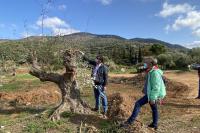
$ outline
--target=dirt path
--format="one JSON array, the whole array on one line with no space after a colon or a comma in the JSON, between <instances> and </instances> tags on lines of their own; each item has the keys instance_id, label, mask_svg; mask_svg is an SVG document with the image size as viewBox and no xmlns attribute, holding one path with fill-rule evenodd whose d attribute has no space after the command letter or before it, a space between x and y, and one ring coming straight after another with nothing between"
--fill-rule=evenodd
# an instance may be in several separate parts
<instances>
[{"instance_id":1,"label":"dirt path","mask_svg":"<svg viewBox=\"0 0 200 133\"><path fill-rule=\"evenodd\" d=\"M166 71L165 76L168 78L175 81L180 82L187 85L188 87L189 85L190 91L188 98L193 98L197 97L198 91L198 78L197 73L196 71L186 72L169 72L171 71L167 72Z\"/></svg>"},{"instance_id":2,"label":"dirt path","mask_svg":"<svg viewBox=\"0 0 200 133\"><path fill-rule=\"evenodd\" d=\"M167 97L165 101L164 100L164 105L159 107L160 113L160 127L157 133L199 133L200 129L200 100L194 99L197 93L198 79L195 72L187 72L181 73L169 72L165 72L166 77L172 80L183 83L189 86L191 89L189 97L182 97L178 98L174 97ZM51 83L45 83L40 87L32 89L27 91L23 91L11 93L0 93L0 101L13 101L21 104L30 105L52 104L56 104L59 100L60 96L56 86ZM136 88L133 84L130 80L137 75L131 74L110 74L111 81L117 81L109 84L107 88L107 95L111 95L115 93L120 93L124 101L121 107L124 111L125 118L128 118L132 111L134 106L135 101L139 99L142 95L142 88ZM144 126L148 125L151 121L151 110L148 104L142 108L142 109L138 119L140 121L144 124ZM144 133L150 133L148 130ZM119 81L123 79L123 82ZM128 80L128 82L125 81Z\"/></svg>"},{"instance_id":3,"label":"dirt path","mask_svg":"<svg viewBox=\"0 0 200 133\"><path fill-rule=\"evenodd\" d=\"M189 97L180 97L178 98L169 96L165 99L164 104L163 106L159 107L160 113L160 127L158 131L160 133L199 133L200 131L200 100L193 98L197 95L198 78L195 72L186 72L182 73L172 72L166 72L165 75L168 79L185 84L190 88L189 93ZM126 110L126 115L129 116L132 111L135 101L142 96L141 89L137 89L130 83L131 84L125 83L121 83L119 82L120 78L124 80L124 77L127 77L128 81L130 78L135 76L131 74L127 74L122 76L121 75L113 76L109 76L120 83L119 84L115 83L111 83L108 88L113 88L107 92L109 93L107 94L111 94L115 92L119 92L121 93L124 100L123 108ZM138 119L147 125L151 120L151 110L148 105L147 105L142 108L142 109ZM178 90L177 93L179 92ZM178 93L177 96L179 95Z\"/></svg>"}]
</instances>

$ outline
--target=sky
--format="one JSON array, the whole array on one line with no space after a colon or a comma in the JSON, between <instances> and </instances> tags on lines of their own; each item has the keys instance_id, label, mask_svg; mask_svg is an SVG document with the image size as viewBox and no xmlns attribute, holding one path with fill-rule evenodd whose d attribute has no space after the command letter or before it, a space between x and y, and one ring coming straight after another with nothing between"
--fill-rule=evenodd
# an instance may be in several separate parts
<instances>
[{"instance_id":1,"label":"sky","mask_svg":"<svg viewBox=\"0 0 200 133\"><path fill-rule=\"evenodd\" d=\"M108 34L117 35L129 39L138 37L143 38L153 38L175 44L179 44L191 48L200 46L200 0L0 0L0 39L17 39L30 36L51 35L65 35L80 32L87 32L97 34Z\"/></svg>"}]
</instances>

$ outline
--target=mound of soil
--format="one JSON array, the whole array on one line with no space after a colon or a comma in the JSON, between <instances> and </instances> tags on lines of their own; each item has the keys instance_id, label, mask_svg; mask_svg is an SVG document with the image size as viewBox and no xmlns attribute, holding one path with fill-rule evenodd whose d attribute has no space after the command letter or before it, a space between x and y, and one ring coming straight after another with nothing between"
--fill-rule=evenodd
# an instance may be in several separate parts
<instances>
[{"instance_id":1,"label":"mound of soil","mask_svg":"<svg viewBox=\"0 0 200 133\"><path fill-rule=\"evenodd\" d=\"M187 98L188 97L191 90L189 86L180 82L175 81L171 80L166 77L164 77L167 93L167 96L170 97L183 97ZM145 78L143 74L138 74L138 75L132 78L132 82L130 82L128 83L132 83L134 87L139 89L143 89L144 85Z\"/></svg>"},{"instance_id":2,"label":"mound of soil","mask_svg":"<svg viewBox=\"0 0 200 133\"><path fill-rule=\"evenodd\" d=\"M19 105L17 104L24 105L44 105L49 104L47 105L54 104L55 104L59 102L60 98L61 97L59 92L58 91L58 90L54 84L48 83L50 84L45 84L38 88L36 88L32 90L28 91L12 92L9 93L5 92L1 92L0 95L0 101L2 101L10 103L14 106L15 105Z\"/></svg>"},{"instance_id":3,"label":"mound of soil","mask_svg":"<svg viewBox=\"0 0 200 133\"><path fill-rule=\"evenodd\" d=\"M128 96L127 94L119 93L115 93L108 96L108 105L109 103L108 108L109 106L108 110L107 115L110 119L119 120L124 120L128 118L132 112L134 104L137 99L136 96Z\"/></svg>"},{"instance_id":4,"label":"mound of soil","mask_svg":"<svg viewBox=\"0 0 200 133\"><path fill-rule=\"evenodd\" d=\"M180 82L178 82L165 78L166 84L167 93L169 97L175 97L173 98L177 97L181 97L183 98L185 97L186 99L189 95L191 90L188 85L184 84Z\"/></svg>"},{"instance_id":5,"label":"mound of soil","mask_svg":"<svg viewBox=\"0 0 200 133\"><path fill-rule=\"evenodd\" d=\"M126 117L126 113L124 109L123 111L123 104L122 104L124 101L123 97L119 94L121 93L117 93L110 95L108 98L108 105L109 103L108 108L109 106L107 116L112 119L122 119Z\"/></svg>"},{"instance_id":6,"label":"mound of soil","mask_svg":"<svg viewBox=\"0 0 200 133\"><path fill-rule=\"evenodd\" d=\"M116 93L111 95L108 98L109 107L107 116L111 119L120 121L125 120L129 117L132 111L132 107L128 107L130 106L130 101L127 101L131 99L135 101L137 99L133 97L133 98L127 97L127 95L125 95L118 93ZM150 131L144 124L139 121L136 120L132 125L126 128L119 129L122 130L123 132L134 133L151 133L151 129Z\"/></svg>"}]
</instances>

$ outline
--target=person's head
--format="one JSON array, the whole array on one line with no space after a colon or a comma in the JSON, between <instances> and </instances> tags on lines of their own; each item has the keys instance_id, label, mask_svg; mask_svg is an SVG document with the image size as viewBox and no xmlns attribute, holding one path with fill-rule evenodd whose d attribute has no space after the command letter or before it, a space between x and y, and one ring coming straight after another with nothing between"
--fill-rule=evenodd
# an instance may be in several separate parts
<instances>
[{"instance_id":1,"label":"person's head","mask_svg":"<svg viewBox=\"0 0 200 133\"><path fill-rule=\"evenodd\" d=\"M147 68L151 68L156 65L157 65L158 62L156 58L150 57L149 57L145 59L144 62Z\"/></svg>"},{"instance_id":2,"label":"person's head","mask_svg":"<svg viewBox=\"0 0 200 133\"><path fill-rule=\"evenodd\" d=\"M103 56L99 55L97 57L96 55L96 60L95 60L97 64L104 63L104 61Z\"/></svg>"}]
</instances>

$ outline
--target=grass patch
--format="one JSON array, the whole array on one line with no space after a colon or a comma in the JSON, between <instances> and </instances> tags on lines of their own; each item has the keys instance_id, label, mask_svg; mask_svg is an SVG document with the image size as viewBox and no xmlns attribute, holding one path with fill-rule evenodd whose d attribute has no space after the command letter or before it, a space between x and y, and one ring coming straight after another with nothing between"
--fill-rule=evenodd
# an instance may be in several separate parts
<instances>
[{"instance_id":1,"label":"grass patch","mask_svg":"<svg viewBox=\"0 0 200 133\"><path fill-rule=\"evenodd\" d=\"M63 112L61 115L61 117L66 118L68 118L74 116L75 114L71 112Z\"/></svg>"},{"instance_id":2,"label":"grass patch","mask_svg":"<svg viewBox=\"0 0 200 133\"><path fill-rule=\"evenodd\" d=\"M27 73L28 74L18 74L14 77L18 80L33 80L37 79L37 78Z\"/></svg>"},{"instance_id":3,"label":"grass patch","mask_svg":"<svg viewBox=\"0 0 200 133\"><path fill-rule=\"evenodd\" d=\"M39 87L41 84L42 83L38 80L34 80L30 82L24 81L13 81L9 83L2 84L2 86L0 86L0 91L7 92L22 90L31 89L35 87Z\"/></svg>"},{"instance_id":4,"label":"grass patch","mask_svg":"<svg viewBox=\"0 0 200 133\"><path fill-rule=\"evenodd\" d=\"M31 89L35 87L39 87L41 85L41 81L38 79L29 74L19 74L14 77L9 75L5 75L5 78L2 80L4 80L2 85L0 87L0 91L8 92L12 91L16 91L21 90Z\"/></svg>"},{"instance_id":5,"label":"grass patch","mask_svg":"<svg viewBox=\"0 0 200 133\"><path fill-rule=\"evenodd\" d=\"M35 122L31 122L29 123L28 123L26 127L25 127L23 131L29 133L42 133L46 131L42 128L41 124Z\"/></svg>"}]
</instances>

